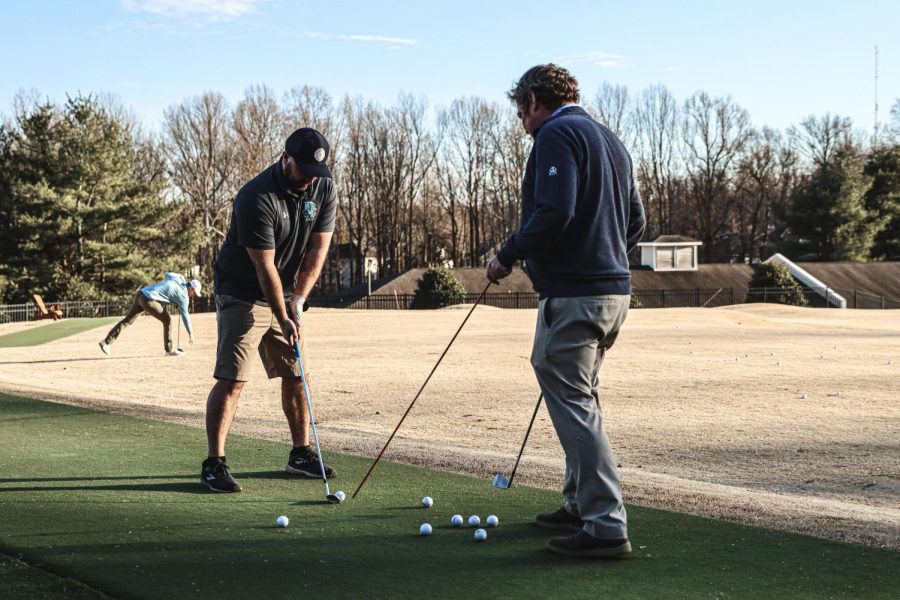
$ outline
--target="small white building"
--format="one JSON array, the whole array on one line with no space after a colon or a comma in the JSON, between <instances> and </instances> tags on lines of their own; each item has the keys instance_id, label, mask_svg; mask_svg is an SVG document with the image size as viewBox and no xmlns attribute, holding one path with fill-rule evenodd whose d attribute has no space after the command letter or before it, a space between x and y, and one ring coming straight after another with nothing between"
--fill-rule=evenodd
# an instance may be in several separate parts
<instances>
[{"instance_id":1,"label":"small white building","mask_svg":"<svg viewBox=\"0 0 900 600\"><path fill-rule=\"evenodd\" d=\"M678 235L663 235L651 242L641 242L637 245L641 248L641 265L650 267L655 271L689 271L698 269L698 249L702 242Z\"/></svg>"}]
</instances>

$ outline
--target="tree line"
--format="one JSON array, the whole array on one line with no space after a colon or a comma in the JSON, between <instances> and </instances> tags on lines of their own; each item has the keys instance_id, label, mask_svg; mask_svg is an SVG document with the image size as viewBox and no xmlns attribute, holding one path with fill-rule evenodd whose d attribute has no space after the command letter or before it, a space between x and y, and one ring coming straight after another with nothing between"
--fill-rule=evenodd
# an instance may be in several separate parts
<instances>
[{"instance_id":1,"label":"tree line","mask_svg":"<svg viewBox=\"0 0 900 600\"><path fill-rule=\"evenodd\" d=\"M320 87L300 86L279 96L267 86L252 86L234 106L215 91L182 100L167 109L157 132L144 129L126 107L106 96L75 96L60 104L21 94L0 127L0 302L24 301L37 291L55 300L121 297L170 270L185 271L198 264L200 278L211 284L216 256L227 232L233 198L242 185L277 159L290 132L301 125L317 128L332 142L332 170L339 192L338 224L332 254L323 277L324 287L337 287L342 256L352 285L365 281L365 256L375 257L380 276L434 263L479 267L519 227L519 188L530 145L511 106L463 96L443 108L431 109L425 98L402 94L388 107L357 96L336 100ZM757 262L778 251L803 260L900 260L900 99L894 104L891 123L880 131L878 140L866 139L848 118L833 115L811 116L784 131L752 125L749 113L732 99L699 92L680 102L661 84L632 94L626 87L605 84L582 105L621 137L631 152L648 218L647 239L670 234L697 238L705 261Z\"/></svg>"}]
</instances>

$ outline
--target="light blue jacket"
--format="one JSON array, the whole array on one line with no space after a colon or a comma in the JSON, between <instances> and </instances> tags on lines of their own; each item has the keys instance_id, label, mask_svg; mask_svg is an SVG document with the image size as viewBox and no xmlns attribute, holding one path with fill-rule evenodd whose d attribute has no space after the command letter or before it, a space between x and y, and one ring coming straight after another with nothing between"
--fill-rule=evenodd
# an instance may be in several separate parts
<instances>
[{"instance_id":1,"label":"light blue jacket","mask_svg":"<svg viewBox=\"0 0 900 600\"><path fill-rule=\"evenodd\" d=\"M165 304L174 304L178 309L187 332L189 336L193 336L192 327L188 310L189 302L189 298L187 289L188 285L180 274L176 273L167 273L165 280L145 287L140 290L147 299L155 301Z\"/></svg>"}]
</instances>

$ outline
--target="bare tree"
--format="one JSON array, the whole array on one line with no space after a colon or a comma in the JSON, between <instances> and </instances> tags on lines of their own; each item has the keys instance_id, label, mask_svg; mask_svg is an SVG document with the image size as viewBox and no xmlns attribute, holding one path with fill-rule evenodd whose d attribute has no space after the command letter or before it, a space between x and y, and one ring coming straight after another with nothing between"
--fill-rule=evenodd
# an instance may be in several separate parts
<instances>
[{"instance_id":1,"label":"bare tree","mask_svg":"<svg viewBox=\"0 0 900 600\"><path fill-rule=\"evenodd\" d=\"M614 85L604 81L594 99L593 107L597 114L598 121L609 128L625 143L626 147L631 147L635 133L633 125L633 113L628 88L621 85Z\"/></svg>"},{"instance_id":2,"label":"bare tree","mask_svg":"<svg viewBox=\"0 0 900 600\"><path fill-rule=\"evenodd\" d=\"M335 179L338 188L339 216L338 230L344 229L347 241L357 250L351 263L350 274L351 285L362 283L364 276L364 258L369 248L369 223L367 217L370 213L368 206L371 200L370 166L366 158L366 112L374 109L361 98L352 98L346 97L341 104L342 137L339 141L342 151L340 155L340 176Z\"/></svg>"},{"instance_id":3,"label":"bare tree","mask_svg":"<svg viewBox=\"0 0 900 600\"><path fill-rule=\"evenodd\" d=\"M491 140L494 159L492 163L490 178L491 197L490 201L491 213L488 223L487 238L494 252L519 228L521 208L521 183L525 167L531 147L531 138L524 133L521 123L511 108L505 111L498 109L501 113L500 119L496 127L491 130Z\"/></svg>"},{"instance_id":4,"label":"bare tree","mask_svg":"<svg viewBox=\"0 0 900 600\"><path fill-rule=\"evenodd\" d=\"M465 258L464 263L471 266L481 265L483 256L489 251L492 243L485 244L483 205L485 201L493 159L491 149L491 131L497 127L499 122L497 109L482 99L472 97L454 100L449 108L441 112L440 118L447 128L443 156L447 166L445 183L452 189L447 190L452 196L454 206L458 198L465 206L465 221L466 243L464 253L454 257L454 261Z\"/></svg>"},{"instance_id":5,"label":"bare tree","mask_svg":"<svg viewBox=\"0 0 900 600\"><path fill-rule=\"evenodd\" d=\"M684 111L685 128L684 132L685 142L684 147L688 179L690 185L688 199L693 217L696 235L704 242L703 251L706 259L722 251L720 235L726 230L733 204L733 176L750 132L750 121L748 112L729 98L712 98L704 92L698 92L686 101Z\"/></svg>"},{"instance_id":6,"label":"bare tree","mask_svg":"<svg viewBox=\"0 0 900 600\"><path fill-rule=\"evenodd\" d=\"M195 222L199 225L200 242L196 256L207 280L213 280L215 258L226 234L235 189L233 185L236 164L234 136L230 127L231 115L224 97L217 93L207 93L201 96L189 99L167 109L164 116L164 151L168 160L170 179L177 190L188 202Z\"/></svg>"},{"instance_id":7,"label":"bare tree","mask_svg":"<svg viewBox=\"0 0 900 600\"><path fill-rule=\"evenodd\" d=\"M792 138L802 154L815 166L827 166L834 158L838 152L854 145L852 119L828 113L821 117L810 116L803 120L799 127L791 126L788 130L788 134Z\"/></svg>"},{"instance_id":8,"label":"bare tree","mask_svg":"<svg viewBox=\"0 0 900 600\"><path fill-rule=\"evenodd\" d=\"M682 142L681 128L683 124L677 103L669 90L660 84L643 90L637 99L634 110L634 160L642 196L648 214L648 236L654 237L658 235L685 232L675 230L676 206L682 199L683 186L681 180L680 146Z\"/></svg>"},{"instance_id":9,"label":"bare tree","mask_svg":"<svg viewBox=\"0 0 900 600\"><path fill-rule=\"evenodd\" d=\"M748 139L747 152L740 160L736 181L737 189L735 211L735 220L740 238L740 260L752 262L763 260L769 245L769 237L774 227L775 212L784 207L796 181L798 158L795 151L786 143L781 133L769 127L752 132Z\"/></svg>"},{"instance_id":10,"label":"bare tree","mask_svg":"<svg viewBox=\"0 0 900 600\"><path fill-rule=\"evenodd\" d=\"M284 115L272 90L265 86L252 86L245 91L244 97L235 108L233 115L233 126L235 145L235 180L234 185L238 188L274 162L282 150L285 138L284 123Z\"/></svg>"}]
</instances>

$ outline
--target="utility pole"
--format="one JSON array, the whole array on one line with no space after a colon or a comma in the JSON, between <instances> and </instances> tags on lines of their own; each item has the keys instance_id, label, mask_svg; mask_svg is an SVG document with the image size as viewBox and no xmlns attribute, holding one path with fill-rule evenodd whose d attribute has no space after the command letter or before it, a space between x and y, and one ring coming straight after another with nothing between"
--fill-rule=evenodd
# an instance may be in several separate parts
<instances>
[{"instance_id":1,"label":"utility pole","mask_svg":"<svg viewBox=\"0 0 900 600\"><path fill-rule=\"evenodd\" d=\"M874 50L874 56L875 60L874 67L874 134L873 138L874 144L877 148L879 135L879 119L878 88L878 46L876 43Z\"/></svg>"}]
</instances>

